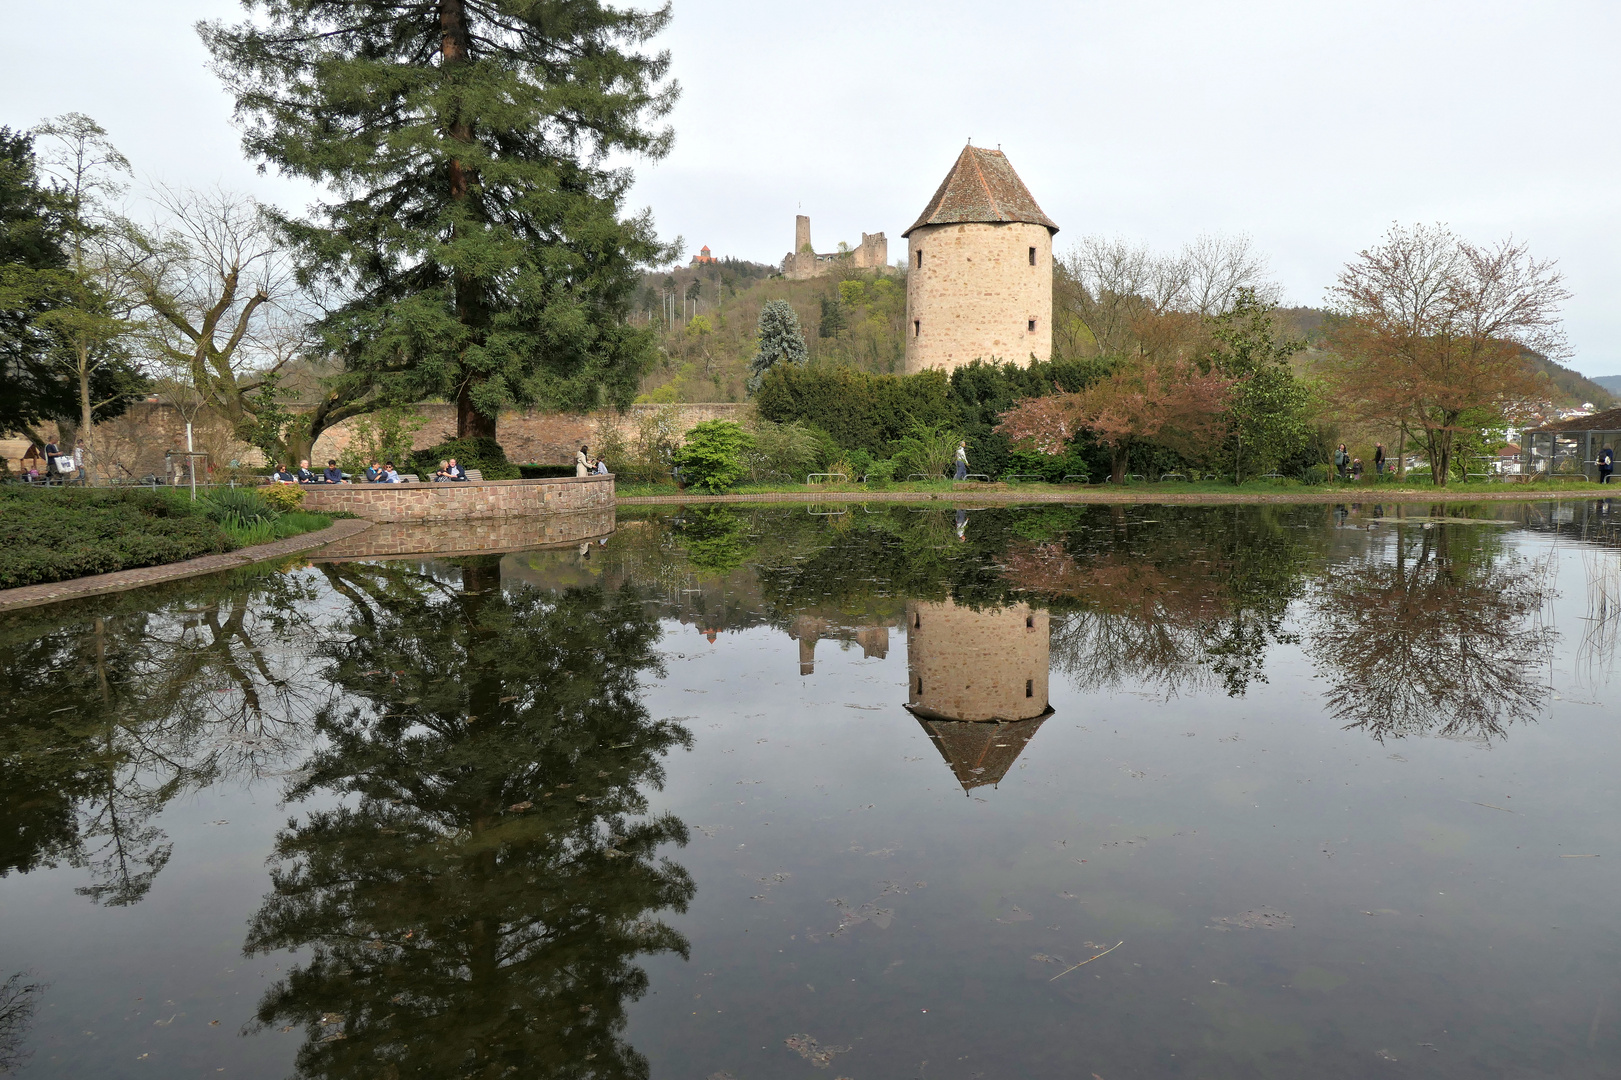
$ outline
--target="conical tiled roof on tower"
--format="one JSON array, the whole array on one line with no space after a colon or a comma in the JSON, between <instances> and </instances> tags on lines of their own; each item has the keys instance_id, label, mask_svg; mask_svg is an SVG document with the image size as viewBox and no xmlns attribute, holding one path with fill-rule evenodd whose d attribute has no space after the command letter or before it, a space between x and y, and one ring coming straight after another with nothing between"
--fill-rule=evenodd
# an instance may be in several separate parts
<instances>
[{"instance_id":1,"label":"conical tiled roof on tower","mask_svg":"<svg viewBox=\"0 0 1621 1080\"><path fill-rule=\"evenodd\" d=\"M967 145L917 221L902 236L909 236L912 231L926 225L969 223L1019 222L1043 225L1055 234L1060 228L1045 215L1000 150L989 150Z\"/></svg>"}]
</instances>

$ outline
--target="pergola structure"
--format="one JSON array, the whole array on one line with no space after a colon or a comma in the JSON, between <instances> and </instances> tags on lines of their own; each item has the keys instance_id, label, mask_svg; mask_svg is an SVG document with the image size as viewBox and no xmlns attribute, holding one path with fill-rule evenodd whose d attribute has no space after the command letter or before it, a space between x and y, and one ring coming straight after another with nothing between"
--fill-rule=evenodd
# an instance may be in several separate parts
<instances>
[{"instance_id":1,"label":"pergola structure","mask_svg":"<svg viewBox=\"0 0 1621 1080\"><path fill-rule=\"evenodd\" d=\"M1585 476L1594 480L1599 479L1598 455L1607 446L1621 459L1621 407L1585 416L1574 417L1524 432L1521 441L1522 472L1532 475Z\"/></svg>"}]
</instances>

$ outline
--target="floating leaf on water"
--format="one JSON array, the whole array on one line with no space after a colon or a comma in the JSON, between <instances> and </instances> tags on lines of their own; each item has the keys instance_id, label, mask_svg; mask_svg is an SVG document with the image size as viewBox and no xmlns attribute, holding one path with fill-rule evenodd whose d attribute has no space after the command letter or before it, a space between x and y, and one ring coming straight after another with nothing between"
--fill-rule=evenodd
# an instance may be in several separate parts
<instances>
[{"instance_id":1,"label":"floating leaf on water","mask_svg":"<svg viewBox=\"0 0 1621 1080\"><path fill-rule=\"evenodd\" d=\"M825 1068L829 1066L834 1056L849 1051L851 1046L821 1045L818 1040L808 1034L794 1034L787 1037L784 1041L785 1046L798 1053L814 1067Z\"/></svg>"},{"instance_id":2,"label":"floating leaf on water","mask_svg":"<svg viewBox=\"0 0 1621 1080\"><path fill-rule=\"evenodd\" d=\"M1030 913L1024 911L1015 904L1006 918L999 917L995 920L1000 923L1009 924L1033 920L1034 916Z\"/></svg>"},{"instance_id":3,"label":"floating leaf on water","mask_svg":"<svg viewBox=\"0 0 1621 1080\"><path fill-rule=\"evenodd\" d=\"M1231 917L1217 917L1212 919L1212 924L1209 928L1224 931L1235 929L1252 929L1277 930L1293 928L1295 924L1288 914L1279 910L1264 907L1250 910Z\"/></svg>"}]
</instances>

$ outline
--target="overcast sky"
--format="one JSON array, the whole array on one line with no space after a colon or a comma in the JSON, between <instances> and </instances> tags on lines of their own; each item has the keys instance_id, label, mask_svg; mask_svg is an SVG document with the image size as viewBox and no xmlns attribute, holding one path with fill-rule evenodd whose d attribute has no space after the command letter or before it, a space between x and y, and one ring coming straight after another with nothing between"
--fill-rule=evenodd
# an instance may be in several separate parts
<instances>
[{"instance_id":1,"label":"overcast sky","mask_svg":"<svg viewBox=\"0 0 1621 1080\"><path fill-rule=\"evenodd\" d=\"M1621 7L1614 3L1371 2L1343 3L1020 3L679 0L665 40L684 94L674 114L676 149L659 165L640 168L634 204L651 206L662 233L721 254L775 263L792 247L794 214L809 213L818 250L884 230L893 262L906 252L900 234L916 217L966 140L1003 149L1045 211L1059 224L1058 250L1089 232L1128 236L1170 249L1204 231L1247 232L1268 256L1290 302L1319 305L1340 266L1393 222L1439 221L1482 243L1512 233L1559 262L1575 295L1566 312L1576 368L1590 375L1621 374L1621 222L1615 50ZM102 123L145 181L222 185L295 207L312 196L243 160L225 96L191 27L198 18L240 18L233 0L13 0L5 5L11 47L0 70L0 124L23 128L62 111L84 111Z\"/></svg>"}]
</instances>

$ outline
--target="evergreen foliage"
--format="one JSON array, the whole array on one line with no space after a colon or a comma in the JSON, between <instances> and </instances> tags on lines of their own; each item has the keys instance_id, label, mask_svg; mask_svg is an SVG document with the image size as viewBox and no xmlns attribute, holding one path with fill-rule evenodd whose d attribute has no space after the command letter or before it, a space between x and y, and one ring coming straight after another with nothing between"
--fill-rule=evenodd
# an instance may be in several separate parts
<instances>
[{"instance_id":1,"label":"evergreen foliage","mask_svg":"<svg viewBox=\"0 0 1621 1080\"><path fill-rule=\"evenodd\" d=\"M915 425L953 425L958 419L949 398L949 383L943 372L929 371L912 376L876 375L844 367L777 367L764 378L754 400L762 418L778 422L801 420L822 427L842 448L861 449L880 457L890 457L897 440Z\"/></svg>"},{"instance_id":2,"label":"evergreen foliage","mask_svg":"<svg viewBox=\"0 0 1621 1080\"><path fill-rule=\"evenodd\" d=\"M1211 362L1220 373L1236 380L1228 395L1228 430L1219 459L1224 471L1231 468L1236 482L1285 466L1296 472L1312 464L1313 404L1310 388L1294 376L1289 359L1306 347L1304 341L1279 338L1269 306L1260 300L1253 289L1240 288L1233 309L1213 319L1212 333L1219 344Z\"/></svg>"},{"instance_id":3,"label":"evergreen foliage","mask_svg":"<svg viewBox=\"0 0 1621 1080\"><path fill-rule=\"evenodd\" d=\"M774 300L766 303L762 308L758 323L758 352L750 364L751 375L748 386L751 393L757 392L766 374L778 366L803 365L807 358L806 344L798 317L791 305L785 300Z\"/></svg>"},{"instance_id":4,"label":"evergreen foliage","mask_svg":"<svg viewBox=\"0 0 1621 1080\"><path fill-rule=\"evenodd\" d=\"M236 25L202 23L199 29L235 99L249 154L336 193L309 219L280 221L302 254L304 279L341 289L351 298L319 324L328 348L375 381L388 401L444 397L458 402L458 436L494 438L497 411L512 404L578 410L629 403L653 357L651 332L624 321L638 283L637 267L669 258L647 214L622 215L631 172L604 164L609 157L663 157L673 141L669 129L650 126L671 109L679 88L665 80L669 55L641 50L670 20L670 7L646 11L589 0L533 0L495 4L463 0L248 0L255 18Z\"/></svg>"},{"instance_id":5,"label":"evergreen foliage","mask_svg":"<svg viewBox=\"0 0 1621 1080\"><path fill-rule=\"evenodd\" d=\"M502 447L493 439L481 438L460 438L450 440L411 454L409 460L410 468L421 480L430 480L439 463L454 457L464 469L480 470L483 480L519 479L521 474L517 466L509 462Z\"/></svg>"}]
</instances>

